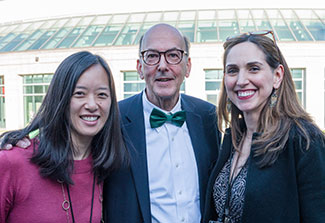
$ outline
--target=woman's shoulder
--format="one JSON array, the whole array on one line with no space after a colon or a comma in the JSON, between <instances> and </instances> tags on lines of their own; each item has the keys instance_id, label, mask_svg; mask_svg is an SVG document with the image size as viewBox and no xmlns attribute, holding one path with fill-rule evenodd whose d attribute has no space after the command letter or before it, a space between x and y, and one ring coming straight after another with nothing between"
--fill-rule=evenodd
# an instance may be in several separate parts
<instances>
[{"instance_id":1,"label":"woman's shoulder","mask_svg":"<svg viewBox=\"0 0 325 223\"><path fill-rule=\"evenodd\" d=\"M32 157L33 153L33 144L28 147L24 149L16 146L9 150L1 150L0 153L0 168L19 168L25 165L30 162L30 158Z\"/></svg>"},{"instance_id":2,"label":"woman's shoulder","mask_svg":"<svg viewBox=\"0 0 325 223\"><path fill-rule=\"evenodd\" d=\"M295 140L302 141L302 142L307 141L307 137L311 143L320 142L324 143L325 141L325 137L324 132L323 132L313 123L306 120L297 120L297 122L292 125L290 131L290 138Z\"/></svg>"}]
</instances>

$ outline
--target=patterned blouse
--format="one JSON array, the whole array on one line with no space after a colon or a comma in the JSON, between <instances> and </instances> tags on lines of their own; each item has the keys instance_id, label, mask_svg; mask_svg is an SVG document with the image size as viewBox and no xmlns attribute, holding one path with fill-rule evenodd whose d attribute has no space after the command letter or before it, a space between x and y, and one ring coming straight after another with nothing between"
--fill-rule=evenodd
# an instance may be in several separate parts
<instances>
[{"instance_id":1,"label":"patterned blouse","mask_svg":"<svg viewBox=\"0 0 325 223\"><path fill-rule=\"evenodd\" d=\"M242 168L236 177L234 178L231 190L229 206L229 223L240 223L243 210L244 203L244 199L246 183L248 160ZM228 184L230 175L231 163L233 155L231 155L216 179L213 190L213 197L215 205L217 216L218 214L218 223L223 222L225 205L227 198Z\"/></svg>"}]
</instances>

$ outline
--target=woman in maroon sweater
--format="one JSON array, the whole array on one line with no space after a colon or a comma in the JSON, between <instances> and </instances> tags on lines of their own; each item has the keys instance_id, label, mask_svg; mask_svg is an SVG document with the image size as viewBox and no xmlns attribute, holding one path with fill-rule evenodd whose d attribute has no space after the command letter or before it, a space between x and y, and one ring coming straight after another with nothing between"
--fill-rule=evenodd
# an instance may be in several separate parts
<instances>
[{"instance_id":1,"label":"woman in maroon sweater","mask_svg":"<svg viewBox=\"0 0 325 223\"><path fill-rule=\"evenodd\" d=\"M38 136L32 140L31 146L26 150L15 148L9 151L0 151L0 222L56 222L101 222L102 183L112 170L124 164L127 159L127 153L124 145L120 128L119 115L113 78L107 63L99 56L83 51L67 57L59 66L55 73L43 102L35 117L26 128L5 133L2 137L4 143L16 144L18 140L36 130Z\"/></svg>"}]
</instances>

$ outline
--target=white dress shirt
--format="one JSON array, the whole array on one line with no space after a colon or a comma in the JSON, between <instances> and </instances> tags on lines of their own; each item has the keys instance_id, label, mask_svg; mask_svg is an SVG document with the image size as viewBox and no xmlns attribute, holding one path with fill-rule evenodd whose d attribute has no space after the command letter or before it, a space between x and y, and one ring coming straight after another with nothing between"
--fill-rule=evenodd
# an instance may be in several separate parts
<instances>
[{"instance_id":1,"label":"white dress shirt","mask_svg":"<svg viewBox=\"0 0 325 223\"><path fill-rule=\"evenodd\" d=\"M201 215L200 210L200 201L198 173L195 156L186 122L180 128L170 123L166 123L160 127L151 129L149 119L153 108L160 110L167 114L168 112L161 109L149 102L144 91L143 94L143 100L146 140L146 146L150 196L152 223L196 223L200 222ZM174 113L181 110L180 97L177 103L171 112Z\"/></svg>"}]
</instances>

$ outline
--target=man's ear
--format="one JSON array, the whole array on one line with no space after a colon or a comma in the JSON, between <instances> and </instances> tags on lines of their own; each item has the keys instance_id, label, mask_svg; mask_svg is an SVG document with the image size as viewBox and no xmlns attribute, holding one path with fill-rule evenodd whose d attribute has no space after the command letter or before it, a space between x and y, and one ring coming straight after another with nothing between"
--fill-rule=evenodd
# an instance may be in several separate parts
<instances>
[{"instance_id":1,"label":"man's ear","mask_svg":"<svg viewBox=\"0 0 325 223\"><path fill-rule=\"evenodd\" d=\"M137 71L139 75L142 80L144 79L143 71L142 70L142 66L143 68L142 64L138 58L137 61Z\"/></svg>"},{"instance_id":2,"label":"man's ear","mask_svg":"<svg viewBox=\"0 0 325 223\"><path fill-rule=\"evenodd\" d=\"M186 69L187 69L185 76L187 79L189 77L191 69L191 59L189 56L187 59Z\"/></svg>"},{"instance_id":3,"label":"man's ear","mask_svg":"<svg viewBox=\"0 0 325 223\"><path fill-rule=\"evenodd\" d=\"M281 64L275 69L274 73L273 84L273 88L278 89L282 82L284 74L284 68L282 64Z\"/></svg>"}]
</instances>

